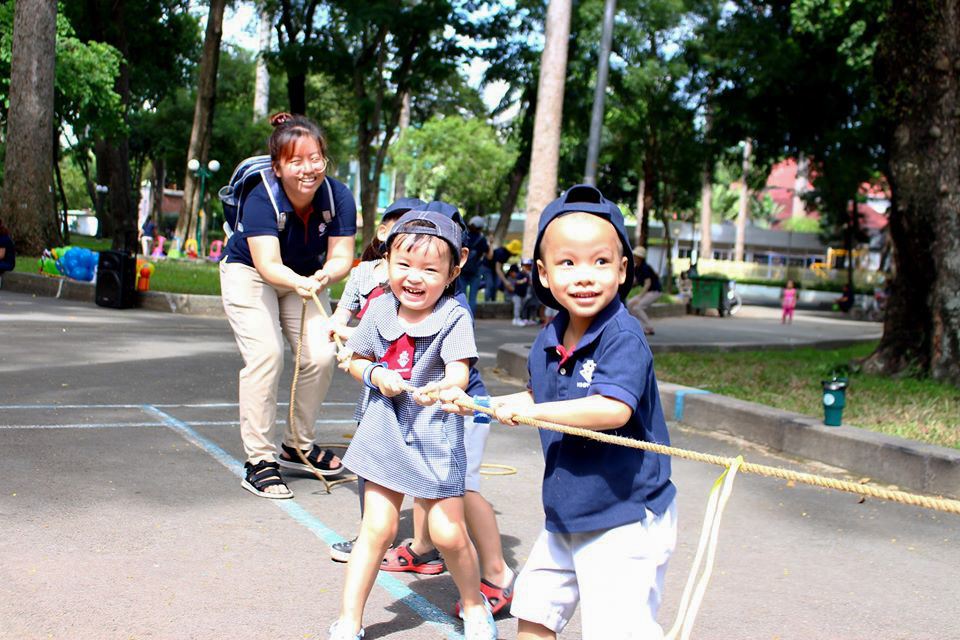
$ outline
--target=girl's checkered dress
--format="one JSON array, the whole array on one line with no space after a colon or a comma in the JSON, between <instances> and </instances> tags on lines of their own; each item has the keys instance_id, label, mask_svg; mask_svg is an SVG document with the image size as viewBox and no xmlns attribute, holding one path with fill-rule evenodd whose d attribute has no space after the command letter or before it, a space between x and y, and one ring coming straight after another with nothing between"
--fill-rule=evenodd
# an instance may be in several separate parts
<instances>
[{"instance_id":1,"label":"girl's checkered dress","mask_svg":"<svg viewBox=\"0 0 960 640\"><path fill-rule=\"evenodd\" d=\"M371 391L367 407L343 460L344 465L359 476L397 492L419 498L436 499L463 495L466 464L463 417L445 412L437 406L424 407L416 403L408 392L388 399L377 391ZM429 317L413 327L403 329L397 316L399 302L389 292L371 301L367 312L346 345L358 355L380 361L390 346L405 333L414 340L415 352L410 384L416 388L441 379L445 376L445 364L466 359L471 367L478 357L469 312L447 295L440 299Z\"/></svg>"}]
</instances>

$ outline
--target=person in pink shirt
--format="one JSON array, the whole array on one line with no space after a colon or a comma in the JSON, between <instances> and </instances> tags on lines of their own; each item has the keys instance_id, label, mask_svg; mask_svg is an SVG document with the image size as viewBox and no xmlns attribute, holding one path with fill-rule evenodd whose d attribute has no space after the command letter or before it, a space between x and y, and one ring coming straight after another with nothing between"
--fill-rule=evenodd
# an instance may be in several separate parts
<instances>
[{"instance_id":1,"label":"person in pink shirt","mask_svg":"<svg viewBox=\"0 0 960 640\"><path fill-rule=\"evenodd\" d=\"M788 280L782 294L782 313L781 324L792 323L793 315L797 300L797 291L792 280Z\"/></svg>"}]
</instances>

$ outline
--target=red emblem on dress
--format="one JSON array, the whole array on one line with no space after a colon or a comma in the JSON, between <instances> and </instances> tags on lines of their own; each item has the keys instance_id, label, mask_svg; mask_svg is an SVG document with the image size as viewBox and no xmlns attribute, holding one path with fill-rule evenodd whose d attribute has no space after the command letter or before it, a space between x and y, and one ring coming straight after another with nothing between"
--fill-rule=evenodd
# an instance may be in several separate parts
<instances>
[{"instance_id":1,"label":"red emblem on dress","mask_svg":"<svg viewBox=\"0 0 960 640\"><path fill-rule=\"evenodd\" d=\"M390 346L386 351L381 361L391 370L400 374L403 379L407 380L411 379L412 369L414 365L415 344L413 339L406 334L403 334L395 341Z\"/></svg>"}]
</instances>

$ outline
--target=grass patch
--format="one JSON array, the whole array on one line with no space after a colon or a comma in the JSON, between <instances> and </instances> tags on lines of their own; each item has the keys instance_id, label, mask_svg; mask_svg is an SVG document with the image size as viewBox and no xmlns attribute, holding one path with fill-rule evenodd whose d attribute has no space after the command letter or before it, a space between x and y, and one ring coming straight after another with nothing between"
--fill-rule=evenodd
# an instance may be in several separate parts
<instances>
[{"instance_id":1,"label":"grass patch","mask_svg":"<svg viewBox=\"0 0 960 640\"><path fill-rule=\"evenodd\" d=\"M150 280L150 290L164 292L200 295L221 295L218 264L213 262L171 259L154 261L155 271ZM39 273L39 258L23 256L17 256L15 272L32 273ZM330 286L330 295L332 299L339 299L345 285L345 279ZM70 246L82 246L99 251L104 248L78 243ZM109 241L104 241L107 245L109 250Z\"/></svg>"},{"instance_id":2,"label":"grass patch","mask_svg":"<svg viewBox=\"0 0 960 640\"><path fill-rule=\"evenodd\" d=\"M873 352L876 342L834 350L806 348L781 351L753 351L716 353L663 353L655 355L655 367L658 379L689 386L812 416L823 416L821 383L836 366L844 366ZM960 388L928 379L892 378L855 372L850 377L843 417L844 423L905 438L960 449Z\"/></svg>"}]
</instances>

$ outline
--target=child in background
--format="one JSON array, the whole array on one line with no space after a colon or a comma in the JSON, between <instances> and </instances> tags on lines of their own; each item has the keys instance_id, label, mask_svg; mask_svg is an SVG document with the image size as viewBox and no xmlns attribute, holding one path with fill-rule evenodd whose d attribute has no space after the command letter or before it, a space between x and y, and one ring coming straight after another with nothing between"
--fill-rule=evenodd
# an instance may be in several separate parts
<instances>
[{"instance_id":1,"label":"child in background","mask_svg":"<svg viewBox=\"0 0 960 640\"><path fill-rule=\"evenodd\" d=\"M437 212L411 211L399 219L386 239L390 293L374 299L346 345L351 350L350 373L372 390L361 422L344 457L344 465L366 480L363 519L359 536L350 555L340 615L330 628L330 640L358 640L363 637L362 614L385 552L393 540L404 495L412 495L425 509L432 541L444 555L460 594L466 637L470 640L495 640L496 629L490 609L480 591L480 577L476 553L466 531L463 494L466 469L463 422L459 416L445 416L426 395L440 387L464 389L468 385L470 367L477 357L470 314L452 298L453 283L459 272L462 231L453 220Z\"/></svg>"},{"instance_id":2,"label":"child in background","mask_svg":"<svg viewBox=\"0 0 960 640\"><path fill-rule=\"evenodd\" d=\"M797 293L792 280L788 280L782 294L782 313L781 324L792 323L792 321L797 300Z\"/></svg>"},{"instance_id":3,"label":"child in background","mask_svg":"<svg viewBox=\"0 0 960 640\"><path fill-rule=\"evenodd\" d=\"M518 579L511 613L519 619L518 640L556 638L581 603L583 638L660 638L663 632L656 620L667 563L676 543L676 489L670 479L670 457L540 429L545 462L542 493L546 522ZM560 313L535 339L528 361L530 378L526 392L490 399L498 421L511 426L520 415L668 445L669 437L660 402L651 353L640 322L628 313L623 303L634 278L629 265L630 247L620 210L592 186L578 184L545 208L541 215L534 253L533 285L540 300ZM458 411L464 393L452 387L441 392L444 410Z\"/></svg>"},{"instance_id":4,"label":"child in background","mask_svg":"<svg viewBox=\"0 0 960 640\"><path fill-rule=\"evenodd\" d=\"M521 302L521 316L526 326L540 324L541 304L535 295L532 286L530 286L531 281L533 260L529 259L524 259L521 263L521 272L527 279L528 284L526 292Z\"/></svg>"},{"instance_id":5,"label":"child in background","mask_svg":"<svg viewBox=\"0 0 960 640\"><path fill-rule=\"evenodd\" d=\"M513 326L526 326L527 322L523 319L522 312L524 299L526 298L529 285L529 273L524 271L517 264L510 267L508 274L508 282L512 300L513 308Z\"/></svg>"}]
</instances>

